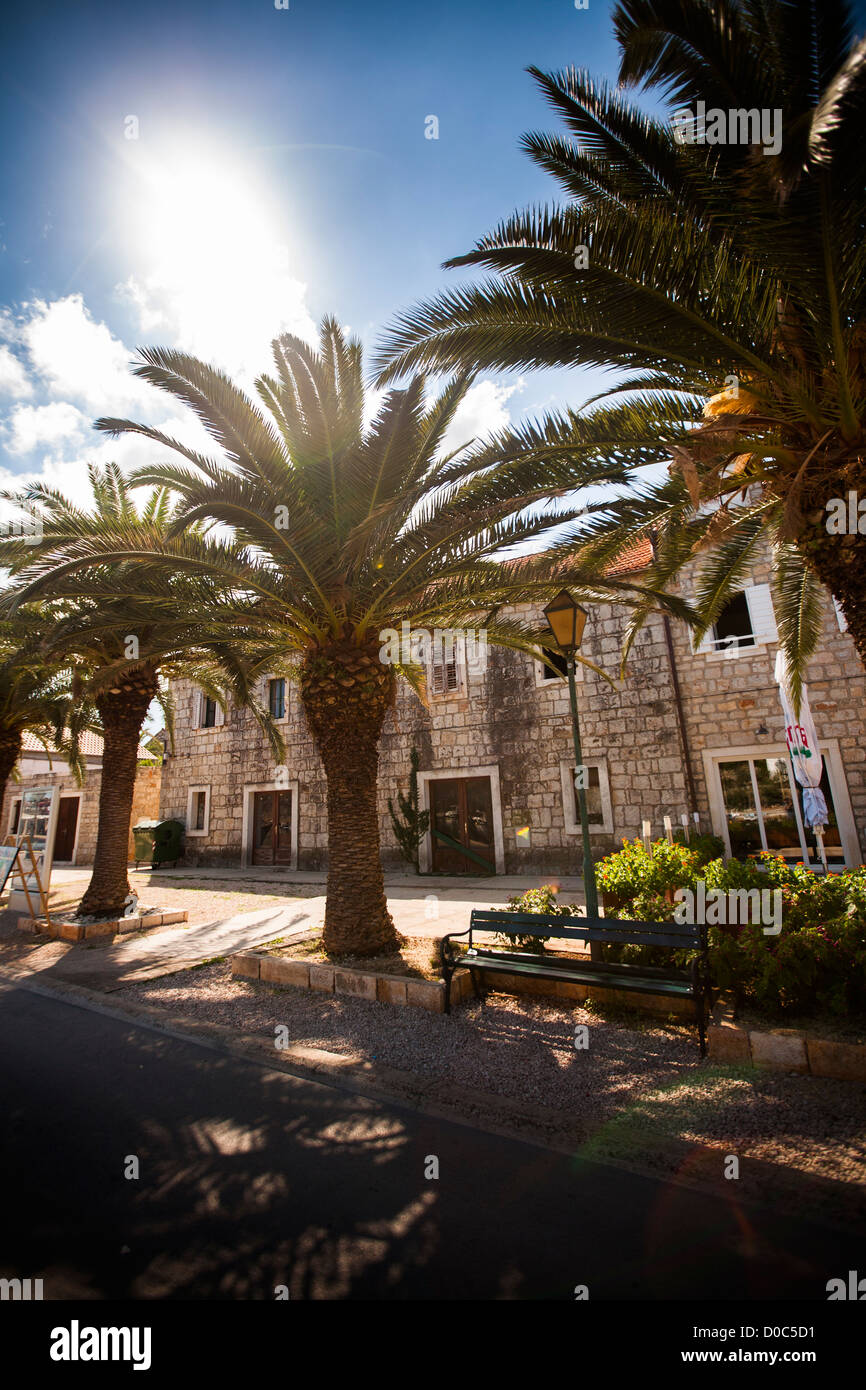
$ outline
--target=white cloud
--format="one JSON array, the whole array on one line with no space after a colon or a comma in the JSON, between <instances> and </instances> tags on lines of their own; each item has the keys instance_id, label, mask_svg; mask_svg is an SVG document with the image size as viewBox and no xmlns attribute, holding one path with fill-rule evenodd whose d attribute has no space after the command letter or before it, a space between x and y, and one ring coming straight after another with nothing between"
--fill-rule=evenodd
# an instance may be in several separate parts
<instances>
[{"instance_id":1,"label":"white cloud","mask_svg":"<svg viewBox=\"0 0 866 1390\"><path fill-rule=\"evenodd\" d=\"M49 303L39 300L23 305L20 336L29 353L33 368L44 383L48 394L78 402L93 414L113 413L141 405L151 399L152 389L130 374L132 354L104 323L95 321L84 304L82 295L77 293Z\"/></svg>"},{"instance_id":2,"label":"white cloud","mask_svg":"<svg viewBox=\"0 0 866 1390\"><path fill-rule=\"evenodd\" d=\"M442 453L448 453L463 445L505 428L509 425L511 418L507 403L514 394L523 389L522 381L509 385L503 385L489 379L483 379L473 383L457 410L444 438Z\"/></svg>"},{"instance_id":3,"label":"white cloud","mask_svg":"<svg viewBox=\"0 0 866 1390\"><path fill-rule=\"evenodd\" d=\"M32 392L32 387L22 363L6 345L0 345L0 391L18 397L30 396Z\"/></svg>"},{"instance_id":4,"label":"white cloud","mask_svg":"<svg viewBox=\"0 0 866 1390\"><path fill-rule=\"evenodd\" d=\"M8 423L11 434L7 447L14 453L29 453L39 445L50 444L83 436L89 423L86 417L74 406L67 402L55 402L41 406L19 406L12 412Z\"/></svg>"}]
</instances>

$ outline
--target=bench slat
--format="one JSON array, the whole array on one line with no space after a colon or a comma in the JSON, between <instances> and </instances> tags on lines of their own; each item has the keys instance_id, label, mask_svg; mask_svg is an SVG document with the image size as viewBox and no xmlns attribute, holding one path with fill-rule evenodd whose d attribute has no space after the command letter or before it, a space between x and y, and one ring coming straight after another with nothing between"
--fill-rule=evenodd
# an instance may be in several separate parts
<instances>
[{"instance_id":1,"label":"bench slat","mask_svg":"<svg viewBox=\"0 0 866 1390\"><path fill-rule=\"evenodd\" d=\"M557 971L557 976L577 983L598 984L610 988L635 990L655 994L681 997L692 995L692 989L688 980L664 979L646 977L633 973L627 975L613 975L603 970L588 966ZM464 958L455 964L470 969L474 966L479 969L508 974L519 974L551 979L547 966L505 960L499 961L489 956Z\"/></svg>"},{"instance_id":2,"label":"bench slat","mask_svg":"<svg viewBox=\"0 0 866 1390\"><path fill-rule=\"evenodd\" d=\"M533 934L569 937L583 937L589 931L632 930L644 934L661 931L671 935L694 936L699 934L699 924L670 922L649 922L615 918L605 919L593 919L567 918L531 913L507 913L488 910L472 909L471 924L474 929L489 930L501 930L509 934L527 934L524 929L528 927L537 929ZM561 925L565 920L575 924L567 927Z\"/></svg>"}]
</instances>

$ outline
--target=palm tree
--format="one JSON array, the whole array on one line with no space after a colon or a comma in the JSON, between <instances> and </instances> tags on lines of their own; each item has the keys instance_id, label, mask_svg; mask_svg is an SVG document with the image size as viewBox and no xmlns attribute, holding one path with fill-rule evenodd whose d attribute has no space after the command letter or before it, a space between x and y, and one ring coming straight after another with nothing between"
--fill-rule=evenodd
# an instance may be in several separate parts
<instances>
[{"instance_id":1,"label":"palm tree","mask_svg":"<svg viewBox=\"0 0 866 1390\"><path fill-rule=\"evenodd\" d=\"M567 560L576 512L557 506L550 473L556 450L548 443L535 455L526 447L514 464L491 444L449 454L443 444L471 378L459 375L427 402L423 377L387 394L371 424L365 426L361 347L326 318L319 351L289 334L274 342L275 374L258 378L255 403L214 368L179 351L144 349L136 374L192 407L224 456L214 459L145 425L112 418L97 425L114 436L133 431L182 456L183 464L160 463L140 470L134 481L178 494L181 499L167 537L141 525L113 534L90 533L44 553L39 571L21 575L22 593L29 598L57 575L104 570L115 589L126 590L141 569L168 584L181 575L214 585L224 615L238 614L248 635L295 665L305 717L323 761L327 784L329 859L324 943L329 953L373 955L396 945L380 864L377 779L379 735L402 673L420 690L424 679L418 661L390 660L384 635L408 620L413 630L485 628L490 642L536 653L544 633L507 616L505 604L545 601L566 583L586 602L646 603L653 595L637 582L600 576ZM548 551L513 565L507 552L538 544L556 525L563 533ZM216 524L231 538L219 541L195 528ZM675 613L687 611L675 598L662 600Z\"/></svg>"},{"instance_id":2,"label":"palm tree","mask_svg":"<svg viewBox=\"0 0 866 1390\"><path fill-rule=\"evenodd\" d=\"M141 733L147 713L154 699L162 704L169 732L173 722L167 681L189 678L224 707L230 694L237 703L250 705L269 739L276 758L283 757L282 739L255 695L256 659L265 660L245 638L242 616L231 604L219 605L223 596L212 580L195 574L169 575L143 564L90 567L85 573L70 562L80 545L108 537L115 546L124 535L146 536L156 545L165 539L175 518L166 492L154 492L139 513L124 476L115 465L89 469L94 506L83 512L60 493L37 482L11 499L39 512L43 536L39 545L11 539L0 551L19 581L7 592L6 607L20 604L25 587L30 598L50 595L55 619L43 634L42 648L49 658L74 662L84 706L98 710L104 741L97 836L92 877L78 909L80 915L118 916L130 891L128 876L128 840Z\"/></svg>"},{"instance_id":3,"label":"palm tree","mask_svg":"<svg viewBox=\"0 0 866 1390\"><path fill-rule=\"evenodd\" d=\"M49 753L60 752L79 784L83 783L85 767L79 744L82 732L99 728L92 703L82 698L72 671L45 656L43 640L51 621L50 615L23 608L11 619L0 619L0 807L3 802L7 783L19 760L25 732L34 736Z\"/></svg>"},{"instance_id":4,"label":"palm tree","mask_svg":"<svg viewBox=\"0 0 866 1390\"><path fill-rule=\"evenodd\" d=\"M860 132L866 108L866 42L853 43L849 6L808 0L622 0L613 16L622 51L621 85L641 79L660 85L677 113L704 100L708 108L782 110L785 130L779 158L767 157L760 146L683 143L695 128L649 116L583 71L531 72L566 125L565 135L532 133L522 143L533 159L556 178L570 201L565 206L518 211L449 266L488 266L496 277L440 295L402 315L380 354L383 382L406 371L600 365L621 369L617 400L600 415L586 414L571 457L582 465L605 437L631 475L631 494L597 510L586 558L650 531L658 538L659 566L648 582L663 584L701 548L711 553L696 594L704 629L720 613L757 547L768 540L774 552L781 637L798 672L818 639L819 580L839 599L861 659L866 663L866 539L827 531L829 499L866 496L866 151ZM633 441L637 420L673 462L675 477L651 487L635 472L651 449L649 437L636 453ZM559 419L552 436L564 443Z\"/></svg>"}]
</instances>

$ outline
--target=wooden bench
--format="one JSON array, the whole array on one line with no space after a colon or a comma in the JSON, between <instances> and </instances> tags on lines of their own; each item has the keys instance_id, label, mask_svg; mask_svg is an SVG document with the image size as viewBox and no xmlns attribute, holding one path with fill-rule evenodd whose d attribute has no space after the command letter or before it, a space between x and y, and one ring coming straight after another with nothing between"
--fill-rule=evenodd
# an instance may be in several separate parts
<instances>
[{"instance_id":1,"label":"wooden bench","mask_svg":"<svg viewBox=\"0 0 866 1390\"><path fill-rule=\"evenodd\" d=\"M457 968L469 968L476 997L482 997L477 978L483 973L497 973L563 981L676 998L693 998L696 1008L702 1057L706 1052L706 1023L710 988L705 927L699 924L668 922L651 923L609 919L605 920L488 910L472 910L468 931L446 934L441 940L441 958L445 985L445 1012L450 1014L450 993L452 976ZM523 937L533 935L587 943L643 945L695 952L690 970L610 962L503 947L490 943L476 944L474 937L479 932ZM465 951L455 951L451 942L468 937Z\"/></svg>"}]
</instances>

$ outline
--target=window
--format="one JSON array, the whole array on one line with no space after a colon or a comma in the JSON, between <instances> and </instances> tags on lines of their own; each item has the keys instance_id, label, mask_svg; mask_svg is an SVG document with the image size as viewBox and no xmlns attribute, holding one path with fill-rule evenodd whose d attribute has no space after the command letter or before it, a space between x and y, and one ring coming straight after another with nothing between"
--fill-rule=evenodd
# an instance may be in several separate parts
<instances>
[{"instance_id":1,"label":"window","mask_svg":"<svg viewBox=\"0 0 866 1390\"><path fill-rule=\"evenodd\" d=\"M735 656L742 650L755 648L768 642L778 641L778 636L769 584L755 584L748 586L731 598L720 613L715 623L698 646L697 651L724 656Z\"/></svg>"},{"instance_id":2,"label":"window","mask_svg":"<svg viewBox=\"0 0 866 1390\"><path fill-rule=\"evenodd\" d=\"M430 664L430 690L433 695L443 695L460 691L461 686L459 660L456 643L443 643L438 653L433 654Z\"/></svg>"},{"instance_id":3,"label":"window","mask_svg":"<svg viewBox=\"0 0 866 1390\"><path fill-rule=\"evenodd\" d=\"M605 763L584 763L583 776L590 833L613 833L612 809L607 768ZM565 830L567 834L581 834L581 829L575 768L573 764L562 762L561 773L565 819Z\"/></svg>"},{"instance_id":4,"label":"window","mask_svg":"<svg viewBox=\"0 0 866 1390\"><path fill-rule=\"evenodd\" d=\"M544 648L547 665L543 662L539 663L541 669L540 678L542 683L567 677L567 659L563 653L551 648Z\"/></svg>"},{"instance_id":5,"label":"window","mask_svg":"<svg viewBox=\"0 0 866 1390\"><path fill-rule=\"evenodd\" d=\"M188 788L188 798L186 822L187 828L186 832L187 836L204 836L208 834L209 828L210 787L198 785Z\"/></svg>"},{"instance_id":6,"label":"window","mask_svg":"<svg viewBox=\"0 0 866 1390\"><path fill-rule=\"evenodd\" d=\"M713 627L713 638L717 650L732 646L742 647L747 646L755 646L755 638L752 628L750 613L745 593L741 592L728 602Z\"/></svg>"},{"instance_id":7,"label":"window","mask_svg":"<svg viewBox=\"0 0 866 1390\"><path fill-rule=\"evenodd\" d=\"M225 717L224 711L215 700L209 697L203 692L198 693L198 712L197 727L201 729L209 729L221 727L224 723Z\"/></svg>"},{"instance_id":8,"label":"window","mask_svg":"<svg viewBox=\"0 0 866 1390\"><path fill-rule=\"evenodd\" d=\"M286 704L285 696L286 692L286 682L284 678L272 679L268 682L268 705L271 716L275 719L281 719L285 718Z\"/></svg>"}]
</instances>

